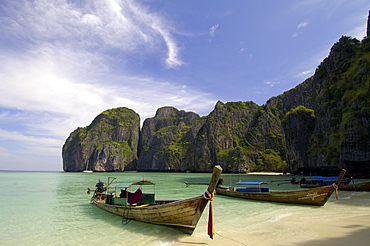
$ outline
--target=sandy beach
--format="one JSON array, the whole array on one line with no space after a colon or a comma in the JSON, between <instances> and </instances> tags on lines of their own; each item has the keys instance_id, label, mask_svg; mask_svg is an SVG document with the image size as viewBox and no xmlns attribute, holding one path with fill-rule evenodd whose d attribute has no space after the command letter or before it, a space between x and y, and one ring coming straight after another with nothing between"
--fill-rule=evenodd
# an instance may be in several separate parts
<instances>
[{"instance_id":1,"label":"sandy beach","mask_svg":"<svg viewBox=\"0 0 370 246\"><path fill-rule=\"evenodd\" d=\"M181 241L171 244L171 246L205 245L224 246L238 246L242 245L255 246L279 246L286 245L323 246L346 246L351 245L362 246L369 245L370 237L370 214L361 216L349 217L344 220L333 217L329 220L318 224L313 221L308 222L305 226L297 224L297 231L292 233L291 231L284 233L284 225L296 223L296 218L292 217L287 217L282 219L277 223L271 226L276 226L277 233L270 235L263 234L263 231L250 233L246 232L223 232L217 233L212 240L207 235L197 236L187 236L181 239Z\"/></svg>"}]
</instances>

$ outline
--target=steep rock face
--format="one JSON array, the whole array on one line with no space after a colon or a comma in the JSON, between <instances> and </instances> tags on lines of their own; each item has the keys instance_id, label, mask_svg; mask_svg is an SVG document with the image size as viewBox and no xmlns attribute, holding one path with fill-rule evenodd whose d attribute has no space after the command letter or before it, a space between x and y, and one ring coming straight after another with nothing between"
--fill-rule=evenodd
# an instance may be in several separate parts
<instances>
[{"instance_id":1,"label":"steep rock face","mask_svg":"<svg viewBox=\"0 0 370 246\"><path fill-rule=\"evenodd\" d=\"M163 107L157 110L155 117L146 119L143 124L140 142L139 160L137 170L142 171L184 171L187 169L184 163L184 159L188 152L189 143L194 142L195 135L202 124L201 117L197 114L190 112L180 111L173 107Z\"/></svg>"},{"instance_id":2,"label":"steep rock face","mask_svg":"<svg viewBox=\"0 0 370 246\"><path fill-rule=\"evenodd\" d=\"M113 171L136 170L137 160L137 151L139 138L140 124L140 120L139 115L130 109L122 107L105 111L96 117L88 127L79 128L72 132L64 144L62 152L63 162L63 171L81 171L87 169L95 171Z\"/></svg>"},{"instance_id":3,"label":"steep rock face","mask_svg":"<svg viewBox=\"0 0 370 246\"><path fill-rule=\"evenodd\" d=\"M289 111L282 122L283 129L285 134L286 156L287 161L289 164L289 170L297 170L303 167L309 166L309 160L310 158L309 153L311 142L311 138L315 128L316 119L315 118L314 111L308 109L303 106L300 106L290 111Z\"/></svg>"},{"instance_id":4,"label":"steep rock face","mask_svg":"<svg viewBox=\"0 0 370 246\"><path fill-rule=\"evenodd\" d=\"M142 128L139 147L139 116L131 110L123 108L103 112L88 127L75 130L67 140L63 148L63 163L65 171L80 171L86 168L102 171L138 170L143 171L180 171L209 172L215 164L221 164L225 172L252 171L289 171L294 172L301 169L316 171L323 168L334 170L329 175L336 175L339 168L346 168L349 175L370 174L370 38L361 41L343 36L332 48L329 55L316 70L314 75L294 88L267 101L266 105L260 106L252 102L218 102L212 112L205 118L191 112L180 111L172 107L164 107L157 110L155 117L145 120Z\"/></svg>"},{"instance_id":5,"label":"steep rock face","mask_svg":"<svg viewBox=\"0 0 370 246\"><path fill-rule=\"evenodd\" d=\"M266 114L263 108L252 102L230 102L225 104L219 101L214 109L206 119L206 121L198 133L194 142L190 147L190 151L186 161L188 165L189 170L194 171L208 172L212 169L213 165L218 164L222 165L224 171L228 172L233 172L255 170L263 170L268 169L268 165L273 164L275 169L276 165L283 164L282 158L284 158L283 141L280 122L275 117L270 114ZM274 150L281 151L282 157Z\"/></svg>"},{"instance_id":6,"label":"steep rock face","mask_svg":"<svg viewBox=\"0 0 370 246\"><path fill-rule=\"evenodd\" d=\"M288 120L285 125L285 139L287 146L287 155L288 169L292 171L298 168L306 168L317 169L322 167L335 169L346 168L352 173L370 172L369 143L369 112L370 102L369 98L370 72L370 59L369 55L370 45L370 39L364 39L361 43L357 40L349 37L342 37L332 48L330 54L320 65L313 76L293 89L268 101L266 107L271 111L275 110L281 119L291 110L301 105L314 111L314 126L314 130L302 128L302 121ZM294 135L289 129L300 130ZM307 139L306 141L296 141L292 138ZM299 161L299 157L305 157L305 161ZM301 152L306 148L307 154Z\"/></svg>"}]
</instances>

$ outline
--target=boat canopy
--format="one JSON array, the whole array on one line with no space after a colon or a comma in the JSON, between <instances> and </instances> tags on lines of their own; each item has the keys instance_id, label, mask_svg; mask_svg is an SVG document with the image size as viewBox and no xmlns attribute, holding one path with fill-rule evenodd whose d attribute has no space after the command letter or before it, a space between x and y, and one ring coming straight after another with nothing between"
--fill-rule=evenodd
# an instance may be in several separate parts
<instances>
[{"instance_id":1,"label":"boat canopy","mask_svg":"<svg viewBox=\"0 0 370 246\"><path fill-rule=\"evenodd\" d=\"M140 181L129 181L115 182L107 186L107 188L128 188L134 185L155 185L156 183L152 181L148 180L142 180Z\"/></svg>"},{"instance_id":2,"label":"boat canopy","mask_svg":"<svg viewBox=\"0 0 370 246\"><path fill-rule=\"evenodd\" d=\"M329 181L327 180L332 181L336 181L338 178L338 176L333 176L335 177L322 177L321 180L325 181Z\"/></svg>"},{"instance_id":3,"label":"boat canopy","mask_svg":"<svg viewBox=\"0 0 370 246\"><path fill-rule=\"evenodd\" d=\"M267 184L269 183L263 182L239 182L235 184L238 185L258 185Z\"/></svg>"},{"instance_id":4,"label":"boat canopy","mask_svg":"<svg viewBox=\"0 0 370 246\"><path fill-rule=\"evenodd\" d=\"M308 179L320 179L323 177L321 176L306 176L303 178Z\"/></svg>"},{"instance_id":5,"label":"boat canopy","mask_svg":"<svg viewBox=\"0 0 370 246\"><path fill-rule=\"evenodd\" d=\"M310 176L308 177L304 177L306 178L306 182L309 183L320 183L331 182L335 182L338 178L338 176L330 177L314 176Z\"/></svg>"}]
</instances>

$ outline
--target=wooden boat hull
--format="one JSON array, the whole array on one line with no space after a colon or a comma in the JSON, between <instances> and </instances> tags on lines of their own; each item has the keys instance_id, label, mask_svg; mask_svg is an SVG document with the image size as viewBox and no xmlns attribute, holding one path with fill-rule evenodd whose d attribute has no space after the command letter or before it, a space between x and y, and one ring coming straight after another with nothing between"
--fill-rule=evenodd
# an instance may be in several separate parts
<instances>
[{"instance_id":1,"label":"wooden boat hull","mask_svg":"<svg viewBox=\"0 0 370 246\"><path fill-rule=\"evenodd\" d=\"M259 192L243 192L231 191L228 189L216 188L216 194L221 195L239 198L264 201L285 203L298 204L310 205L323 206L327 201L330 197L335 189L333 185L329 185L306 190L286 191L281 191Z\"/></svg>"},{"instance_id":2,"label":"wooden boat hull","mask_svg":"<svg viewBox=\"0 0 370 246\"><path fill-rule=\"evenodd\" d=\"M188 234L192 234L209 200L204 195L186 199L174 200L157 200L153 203L146 203L139 205L126 205L106 204L105 201L106 194L97 194L95 193L91 201L98 207L106 211L120 216L127 220L134 220L144 222L172 227L181 230ZM214 168L211 180L206 193L209 194L213 194L222 171L221 167L217 165Z\"/></svg>"},{"instance_id":3,"label":"wooden boat hull","mask_svg":"<svg viewBox=\"0 0 370 246\"><path fill-rule=\"evenodd\" d=\"M142 207L138 206L122 206L106 204L104 202L97 200L93 200L93 203L100 208L106 211L120 216L128 220L133 220L173 227L181 230L188 234L192 234L208 202L203 196L178 200L162 204L156 205L150 205Z\"/></svg>"},{"instance_id":4,"label":"wooden boat hull","mask_svg":"<svg viewBox=\"0 0 370 246\"><path fill-rule=\"evenodd\" d=\"M366 182L354 184L339 185L338 188L339 190L356 191L370 191L370 181L369 181L367 182ZM299 185L303 188L311 188L320 187L319 184L301 184Z\"/></svg>"},{"instance_id":5,"label":"wooden boat hull","mask_svg":"<svg viewBox=\"0 0 370 246\"><path fill-rule=\"evenodd\" d=\"M370 191L370 181L366 182L354 184L352 184L342 185L338 186L339 190L343 190L358 191Z\"/></svg>"}]
</instances>

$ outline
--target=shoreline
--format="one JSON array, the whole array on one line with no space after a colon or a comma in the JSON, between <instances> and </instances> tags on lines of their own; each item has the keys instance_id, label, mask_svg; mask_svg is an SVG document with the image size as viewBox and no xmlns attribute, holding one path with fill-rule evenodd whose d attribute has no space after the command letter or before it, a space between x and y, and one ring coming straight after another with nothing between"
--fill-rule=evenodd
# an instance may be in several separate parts
<instances>
[{"instance_id":1,"label":"shoreline","mask_svg":"<svg viewBox=\"0 0 370 246\"><path fill-rule=\"evenodd\" d=\"M323 223L316 228L317 236L316 238L306 241L303 245L307 246L330 245L342 246L355 245L360 246L364 245L369 245L370 233L370 214L366 215L358 216L351 217L345 220L337 220L329 222Z\"/></svg>"},{"instance_id":2,"label":"shoreline","mask_svg":"<svg viewBox=\"0 0 370 246\"><path fill-rule=\"evenodd\" d=\"M293 175L289 173L275 172L248 172L243 174L252 175L265 175L280 176L291 176Z\"/></svg>"},{"instance_id":3,"label":"shoreline","mask_svg":"<svg viewBox=\"0 0 370 246\"><path fill-rule=\"evenodd\" d=\"M256 232L243 232L223 231L215 234L214 239L210 239L205 233L201 235L193 236L187 236L182 238L178 241L169 245L174 246L208 245L221 246L238 246L242 245L255 246L275 246L292 245L317 246L321 245L330 246L346 246L351 245L362 246L369 245L370 235L370 214L360 215L343 218L336 218L334 217L329 220L318 223L312 220L304 225L297 225L297 232L284 232L284 224L289 223L294 223L294 217L287 217L282 219L277 225L272 225L279 227L278 232L272 235L265 235L262 231Z\"/></svg>"}]
</instances>

